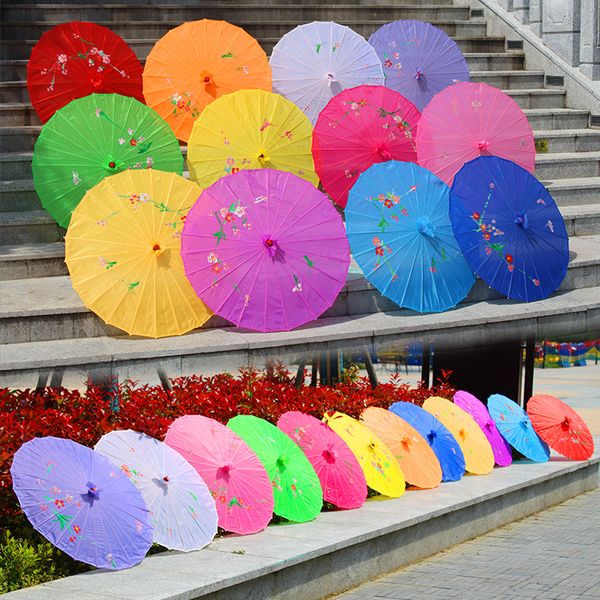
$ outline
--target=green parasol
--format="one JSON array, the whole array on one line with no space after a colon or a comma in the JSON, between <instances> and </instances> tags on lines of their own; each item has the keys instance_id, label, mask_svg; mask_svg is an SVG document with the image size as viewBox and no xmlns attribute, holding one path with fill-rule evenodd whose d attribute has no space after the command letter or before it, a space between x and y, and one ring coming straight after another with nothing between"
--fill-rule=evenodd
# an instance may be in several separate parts
<instances>
[{"instance_id":1,"label":"green parasol","mask_svg":"<svg viewBox=\"0 0 600 600\"><path fill-rule=\"evenodd\" d=\"M249 445L264 466L273 485L274 499L274 513L291 521L302 522L314 519L320 512L323 502L323 497L319 479L313 467L299 447L285 434L275 426L261 418L248 415L238 415L230 420L227 425Z\"/></svg>"},{"instance_id":2,"label":"green parasol","mask_svg":"<svg viewBox=\"0 0 600 600\"><path fill-rule=\"evenodd\" d=\"M87 191L107 176L129 169L154 169L182 174L183 158L177 140L167 124L154 110L132 98L115 94L92 94L75 100L56 112L44 126L35 146L32 165L35 187L43 206L62 227L68 226L72 212Z\"/></svg>"}]
</instances>

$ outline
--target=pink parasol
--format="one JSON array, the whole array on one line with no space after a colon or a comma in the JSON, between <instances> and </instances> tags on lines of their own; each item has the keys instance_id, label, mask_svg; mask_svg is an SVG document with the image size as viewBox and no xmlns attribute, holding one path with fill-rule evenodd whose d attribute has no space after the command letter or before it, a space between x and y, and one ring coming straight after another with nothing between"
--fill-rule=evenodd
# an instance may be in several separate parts
<instances>
[{"instance_id":1,"label":"pink parasol","mask_svg":"<svg viewBox=\"0 0 600 600\"><path fill-rule=\"evenodd\" d=\"M465 163L482 155L492 155L511 160L533 174L535 166L535 147L532 129L525 115L514 100L501 91L484 83L463 82L448 87L434 96L422 113L416 138L418 159L420 165L430 170L450 185L455 175Z\"/></svg>"},{"instance_id":2,"label":"pink parasol","mask_svg":"<svg viewBox=\"0 0 600 600\"><path fill-rule=\"evenodd\" d=\"M367 494L366 480L362 469L357 459L345 442L325 423L307 414L297 411L290 411L283 414L277 422L278 427L292 439L302 450L314 468L319 478L323 492L323 499L342 509L351 509L360 507L365 501Z\"/></svg>"},{"instance_id":3,"label":"pink parasol","mask_svg":"<svg viewBox=\"0 0 600 600\"><path fill-rule=\"evenodd\" d=\"M510 446L500 433L486 407L478 398L466 391L459 390L454 395L453 399L455 404L462 409L470 414L477 424L482 430L491 445L496 465L501 466L509 466L512 462L512 452Z\"/></svg>"},{"instance_id":4,"label":"pink parasol","mask_svg":"<svg viewBox=\"0 0 600 600\"><path fill-rule=\"evenodd\" d=\"M207 485L216 504L219 527L227 531L243 534L255 533L265 528L272 517L274 502L271 482L262 464L257 456L243 440L229 428L212 419L198 415L188 415L177 418L170 426L165 437L165 443L178 452L193 466Z\"/></svg>"},{"instance_id":5,"label":"pink parasol","mask_svg":"<svg viewBox=\"0 0 600 600\"><path fill-rule=\"evenodd\" d=\"M413 104L396 91L380 86L363 85L345 90L333 97L319 115L313 134L313 154L315 161L315 168L325 189L339 206L346 207L348 193L360 174L373 164L390 160L417 162L415 139L420 113Z\"/></svg>"},{"instance_id":6,"label":"pink parasol","mask_svg":"<svg viewBox=\"0 0 600 600\"><path fill-rule=\"evenodd\" d=\"M316 318L332 305L345 282L349 264L349 248L341 218L326 196L307 181L289 173L267 169L244 171L222 178L206 189L188 213L182 236L182 255L186 274L197 294L214 312L238 326L260 331L290 330Z\"/></svg>"}]
</instances>

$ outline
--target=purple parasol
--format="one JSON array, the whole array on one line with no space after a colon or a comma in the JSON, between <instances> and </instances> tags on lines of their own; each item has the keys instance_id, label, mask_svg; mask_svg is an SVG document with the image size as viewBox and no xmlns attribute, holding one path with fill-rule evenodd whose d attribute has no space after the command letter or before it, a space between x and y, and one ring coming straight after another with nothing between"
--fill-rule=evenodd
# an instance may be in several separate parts
<instances>
[{"instance_id":1,"label":"purple parasol","mask_svg":"<svg viewBox=\"0 0 600 600\"><path fill-rule=\"evenodd\" d=\"M244 171L222 178L206 189L188 213L182 236L182 256L186 274L197 294L214 312L238 326L260 331L290 330L316 318L332 305L345 282L349 264L349 248L342 219L327 197L310 183L292 174L270 169Z\"/></svg>"},{"instance_id":2,"label":"purple parasol","mask_svg":"<svg viewBox=\"0 0 600 600\"><path fill-rule=\"evenodd\" d=\"M486 407L478 398L466 391L458 390L454 396L454 403L461 408L470 414L482 430L490 443L493 451L495 463L499 466L509 466L512 462L512 452L510 446L499 432L494 421L490 415Z\"/></svg>"},{"instance_id":3,"label":"purple parasol","mask_svg":"<svg viewBox=\"0 0 600 600\"><path fill-rule=\"evenodd\" d=\"M370 36L369 41L382 62L385 78L385 86L398 92L408 98L421 112L434 95L448 86L458 82L469 81L470 76L466 61L456 43L444 32L429 23L413 20L399 20L382 26Z\"/></svg>"},{"instance_id":4,"label":"purple parasol","mask_svg":"<svg viewBox=\"0 0 600 600\"><path fill-rule=\"evenodd\" d=\"M148 510L140 493L128 478L106 458L88 448L70 440L52 437L34 439L24 444L15 454L11 470L14 490L25 514L33 526L52 543L75 559L101 568L120 569L131 567L142 560L152 543L152 531Z\"/></svg>"}]
</instances>

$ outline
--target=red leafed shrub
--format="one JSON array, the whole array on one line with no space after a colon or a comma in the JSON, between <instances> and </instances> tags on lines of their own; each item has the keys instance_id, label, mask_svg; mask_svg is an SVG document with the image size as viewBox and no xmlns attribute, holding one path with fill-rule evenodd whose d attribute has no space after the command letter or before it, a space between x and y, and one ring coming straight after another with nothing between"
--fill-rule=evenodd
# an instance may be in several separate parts
<instances>
[{"instance_id":1,"label":"red leafed shrub","mask_svg":"<svg viewBox=\"0 0 600 600\"><path fill-rule=\"evenodd\" d=\"M132 429L162 439L169 425L175 418L187 414L201 414L225 423L236 414L251 414L275 422L285 411L298 410L320 418L325 412L337 410L357 418L364 408L370 406L387 407L398 400L420 404L431 395L452 398L455 390L446 380L431 388L421 384L415 388L400 382L399 376L373 389L366 378L348 379L334 386L311 387L307 386L295 387L293 377L285 368L278 366L268 373L252 369L241 370L237 377L227 374L185 377L172 380L172 389L168 392L161 386L140 386L130 380L120 384L118 390L118 410L113 413L105 391L89 384L85 392L60 388L47 388L42 391L0 389L0 528L13 524L20 512L16 498L11 490L10 468L14 454L22 444L33 438L50 435L72 439L87 446L93 446L104 433L116 429Z\"/></svg>"}]
</instances>

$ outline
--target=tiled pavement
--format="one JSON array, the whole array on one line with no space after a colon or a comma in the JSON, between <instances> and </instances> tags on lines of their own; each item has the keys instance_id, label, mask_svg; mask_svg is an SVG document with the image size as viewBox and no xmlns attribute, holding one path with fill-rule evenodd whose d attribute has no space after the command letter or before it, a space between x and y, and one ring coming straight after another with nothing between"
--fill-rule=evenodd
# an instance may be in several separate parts
<instances>
[{"instance_id":1,"label":"tiled pavement","mask_svg":"<svg viewBox=\"0 0 600 600\"><path fill-rule=\"evenodd\" d=\"M343 594L335 596L335 600L373 600L383 598L399 600L419 599L434 600L535 600L600 600L600 489L596 489L557 506L440 553Z\"/></svg>"}]
</instances>

